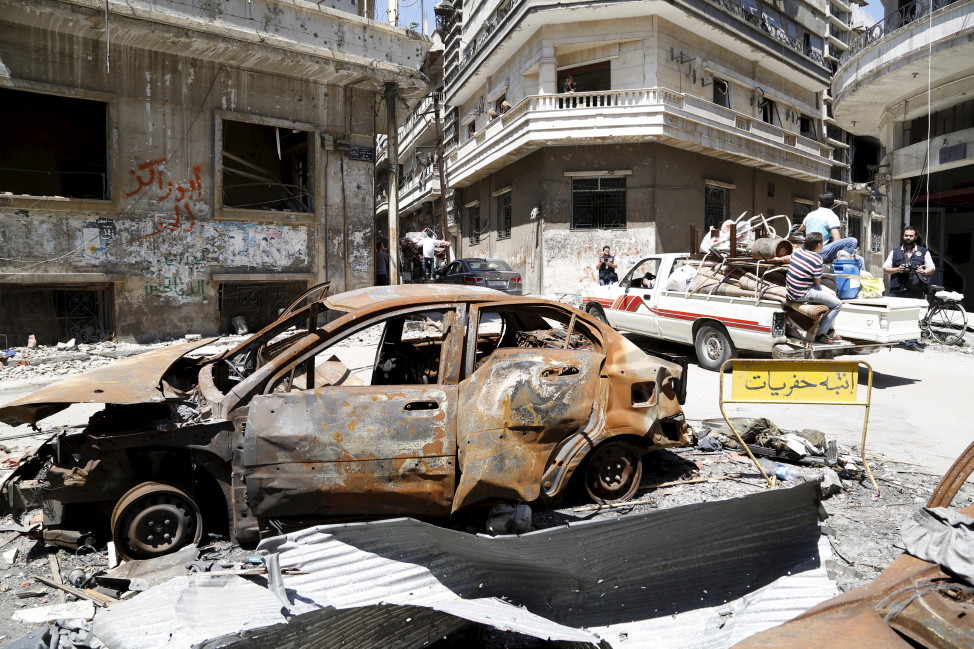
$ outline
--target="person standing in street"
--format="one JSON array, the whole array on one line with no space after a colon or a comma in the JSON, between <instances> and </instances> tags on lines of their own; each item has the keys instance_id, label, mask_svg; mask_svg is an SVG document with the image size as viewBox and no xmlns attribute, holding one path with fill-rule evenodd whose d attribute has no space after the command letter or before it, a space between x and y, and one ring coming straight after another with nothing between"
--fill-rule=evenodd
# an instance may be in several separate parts
<instances>
[{"instance_id":1,"label":"person standing in street","mask_svg":"<svg viewBox=\"0 0 974 649\"><path fill-rule=\"evenodd\" d=\"M821 254L824 246L821 233L813 232L807 235L802 248L796 248L790 257L786 278L786 286L789 299L796 302L806 302L825 305L830 311L820 320L818 327L818 334L815 338L815 342L831 344L842 339L833 331L832 326L842 306L842 302L832 290L822 285L823 260Z\"/></svg>"},{"instance_id":2,"label":"person standing in street","mask_svg":"<svg viewBox=\"0 0 974 649\"><path fill-rule=\"evenodd\" d=\"M448 246L450 242L443 240L439 240L432 237L426 232L423 236L413 240L417 244L422 248L423 269L424 279L431 280L435 264L436 248L439 246Z\"/></svg>"},{"instance_id":3,"label":"person standing in street","mask_svg":"<svg viewBox=\"0 0 974 649\"><path fill-rule=\"evenodd\" d=\"M381 241L378 246L376 257L376 286L383 286L389 285L390 278L389 271L389 260L388 249L384 241Z\"/></svg>"},{"instance_id":4,"label":"person standing in street","mask_svg":"<svg viewBox=\"0 0 974 649\"><path fill-rule=\"evenodd\" d=\"M615 262L615 256L611 254L610 246L604 246L598 258L597 265L597 274L599 285L610 285L619 280L616 272L617 266Z\"/></svg>"},{"instance_id":5,"label":"person standing in street","mask_svg":"<svg viewBox=\"0 0 974 649\"><path fill-rule=\"evenodd\" d=\"M843 238L840 233L841 223L838 217L832 209L835 202L834 195L830 192L825 192L818 197L818 208L807 214L798 230L807 233L817 233L821 234L824 246L821 256L824 263L828 263L838 258L840 252L844 251L849 257L857 260L860 269L864 269L864 260L855 254L858 243L857 239L850 237Z\"/></svg>"},{"instance_id":6,"label":"person standing in street","mask_svg":"<svg viewBox=\"0 0 974 649\"><path fill-rule=\"evenodd\" d=\"M905 226L902 235L902 246L892 249L884 262L883 273L890 276L889 296L916 299L926 299L930 276L936 271L930 251L920 244L917 229L912 226ZM905 341L904 345L907 349L922 352L923 348L917 339Z\"/></svg>"}]
</instances>

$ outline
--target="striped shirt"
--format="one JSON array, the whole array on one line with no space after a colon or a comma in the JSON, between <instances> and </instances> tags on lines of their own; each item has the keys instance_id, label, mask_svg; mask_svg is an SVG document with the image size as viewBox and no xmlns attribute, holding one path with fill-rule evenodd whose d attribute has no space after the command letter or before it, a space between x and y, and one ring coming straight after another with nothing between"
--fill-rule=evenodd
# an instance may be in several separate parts
<instances>
[{"instance_id":1,"label":"striped shirt","mask_svg":"<svg viewBox=\"0 0 974 649\"><path fill-rule=\"evenodd\" d=\"M786 277L786 283L788 298L794 301L799 301L803 299L806 293L814 284L813 279L822 277L823 262L822 257L817 253L801 248L796 248L792 254Z\"/></svg>"}]
</instances>

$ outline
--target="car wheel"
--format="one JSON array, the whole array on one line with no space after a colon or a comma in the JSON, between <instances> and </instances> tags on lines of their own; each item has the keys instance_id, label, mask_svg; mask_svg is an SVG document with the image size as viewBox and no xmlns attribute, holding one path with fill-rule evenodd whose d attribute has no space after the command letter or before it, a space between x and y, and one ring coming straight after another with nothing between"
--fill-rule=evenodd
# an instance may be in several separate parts
<instances>
[{"instance_id":1,"label":"car wheel","mask_svg":"<svg viewBox=\"0 0 974 649\"><path fill-rule=\"evenodd\" d=\"M585 473L585 490L594 502L602 504L627 500L631 498L638 489L642 476L642 465L639 454L632 445L621 441L609 441L596 448L588 458Z\"/></svg>"},{"instance_id":2,"label":"car wheel","mask_svg":"<svg viewBox=\"0 0 974 649\"><path fill-rule=\"evenodd\" d=\"M587 313L591 315L602 322L608 324L604 311L600 305L596 304L589 304L586 309Z\"/></svg>"},{"instance_id":3,"label":"car wheel","mask_svg":"<svg viewBox=\"0 0 974 649\"><path fill-rule=\"evenodd\" d=\"M699 364L705 369L713 371L719 370L722 364L734 356L736 351L732 342L721 327L713 325L704 325L698 330L694 340L694 344Z\"/></svg>"},{"instance_id":4,"label":"car wheel","mask_svg":"<svg viewBox=\"0 0 974 649\"><path fill-rule=\"evenodd\" d=\"M131 489L119 500L113 511L111 521L112 536L119 554L128 559L146 559L165 555L193 543L198 543L202 535L202 517L198 506L191 496L176 486L154 482L145 482Z\"/></svg>"}]
</instances>

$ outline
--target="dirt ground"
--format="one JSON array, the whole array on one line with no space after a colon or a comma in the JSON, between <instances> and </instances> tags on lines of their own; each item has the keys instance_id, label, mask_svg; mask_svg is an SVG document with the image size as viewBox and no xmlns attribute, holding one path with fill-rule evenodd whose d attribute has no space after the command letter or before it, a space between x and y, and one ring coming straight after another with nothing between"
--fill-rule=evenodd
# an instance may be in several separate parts
<instances>
[{"instance_id":1,"label":"dirt ground","mask_svg":"<svg viewBox=\"0 0 974 649\"><path fill-rule=\"evenodd\" d=\"M901 522L926 502L941 476L870 453L869 462L880 488L879 497L862 468L839 469L843 490L822 502L827 518L822 525L836 555L830 570L841 590L849 590L872 580L903 550L899 534ZM631 502L613 506L597 506L576 497L557 508L535 507L533 521L536 530L573 521L605 519L653 510L756 493L769 488L748 458L728 449L708 453L693 447L653 453L645 458L642 488ZM39 582L34 576L53 577L54 561L63 580L86 578L107 567L108 554L105 548L86 548L74 553L48 546L19 532L39 520L39 512L29 512L17 523L9 516L0 519L0 644L10 643L36 626L11 620L14 610L61 602L60 592ZM36 350L19 349L0 371L0 389L19 384L25 385L71 374L170 343L143 346L105 343L66 350L47 348ZM2 427L0 441L0 464L9 471L17 462L25 447L41 438L13 437L31 432L25 427ZM207 540L202 559L225 563L244 561L250 552L219 538ZM468 646L540 646L499 633ZM952 505L959 508L974 502L974 485L967 483ZM818 480L824 469L800 466L801 480ZM858 456L858 449L840 446L840 458L851 460ZM691 422L698 431L706 426L700 421ZM28 365L14 365L19 360L28 360ZM223 339L221 346L234 341Z\"/></svg>"}]
</instances>

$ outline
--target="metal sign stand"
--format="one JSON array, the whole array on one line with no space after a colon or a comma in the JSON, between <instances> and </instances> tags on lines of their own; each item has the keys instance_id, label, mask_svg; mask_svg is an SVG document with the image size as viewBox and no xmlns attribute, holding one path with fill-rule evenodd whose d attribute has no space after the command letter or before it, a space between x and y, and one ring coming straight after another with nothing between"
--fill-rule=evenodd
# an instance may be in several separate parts
<instances>
[{"instance_id":1,"label":"metal sign stand","mask_svg":"<svg viewBox=\"0 0 974 649\"><path fill-rule=\"evenodd\" d=\"M865 449L870 406L873 374L871 366L863 361L841 362L830 360L732 360L725 361L720 370L719 403L721 413L738 442L772 488L776 487L776 478L768 476L733 424L725 409L725 403L731 403L815 405L819 404L861 406L865 407L861 441L861 461L879 497L880 489L867 462ZM867 368L867 380L865 400L858 400L859 367ZM731 369L731 399L725 399L724 381L727 369Z\"/></svg>"}]
</instances>

